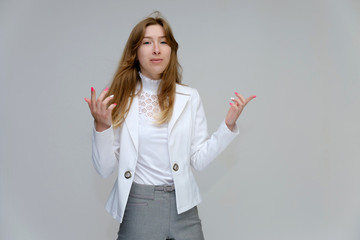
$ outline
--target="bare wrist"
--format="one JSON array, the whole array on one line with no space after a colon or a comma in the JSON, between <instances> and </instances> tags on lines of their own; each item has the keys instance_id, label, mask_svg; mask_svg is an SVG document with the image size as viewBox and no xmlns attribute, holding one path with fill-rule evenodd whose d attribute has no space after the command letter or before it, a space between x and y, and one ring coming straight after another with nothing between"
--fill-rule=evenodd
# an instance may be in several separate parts
<instances>
[{"instance_id":1,"label":"bare wrist","mask_svg":"<svg viewBox=\"0 0 360 240\"><path fill-rule=\"evenodd\" d=\"M234 122L233 124L230 124L226 123L226 125L230 131L234 131L233 130L235 126Z\"/></svg>"},{"instance_id":2,"label":"bare wrist","mask_svg":"<svg viewBox=\"0 0 360 240\"><path fill-rule=\"evenodd\" d=\"M101 132L106 130L112 126L110 125L108 125L103 123L99 123L95 121L95 127L96 131Z\"/></svg>"}]
</instances>

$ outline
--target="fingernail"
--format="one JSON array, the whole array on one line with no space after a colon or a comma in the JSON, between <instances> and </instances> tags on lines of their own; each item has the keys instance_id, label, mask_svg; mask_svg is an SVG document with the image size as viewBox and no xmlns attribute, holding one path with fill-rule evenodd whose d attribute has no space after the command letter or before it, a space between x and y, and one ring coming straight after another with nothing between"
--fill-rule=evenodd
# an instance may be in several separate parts
<instances>
[{"instance_id":1,"label":"fingernail","mask_svg":"<svg viewBox=\"0 0 360 240\"><path fill-rule=\"evenodd\" d=\"M228 103L232 106L234 105L232 103Z\"/></svg>"},{"instance_id":2,"label":"fingernail","mask_svg":"<svg viewBox=\"0 0 360 240\"><path fill-rule=\"evenodd\" d=\"M111 98L115 96L113 95L108 96L111 97Z\"/></svg>"},{"instance_id":3,"label":"fingernail","mask_svg":"<svg viewBox=\"0 0 360 240\"><path fill-rule=\"evenodd\" d=\"M83 99L87 102L86 98Z\"/></svg>"},{"instance_id":4,"label":"fingernail","mask_svg":"<svg viewBox=\"0 0 360 240\"><path fill-rule=\"evenodd\" d=\"M229 99L234 100L236 99L232 97Z\"/></svg>"},{"instance_id":5,"label":"fingernail","mask_svg":"<svg viewBox=\"0 0 360 240\"><path fill-rule=\"evenodd\" d=\"M91 86L91 92L95 91L94 90L93 86L92 88Z\"/></svg>"},{"instance_id":6,"label":"fingernail","mask_svg":"<svg viewBox=\"0 0 360 240\"><path fill-rule=\"evenodd\" d=\"M106 88L105 91L108 91L108 88Z\"/></svg>"},{"instance_id":7,"label":"fingernail","mask_svg":"<svg viewBox=\"0 0 360 240\"><path fill-rule=\"evenodd\" d=\"M118 104L114 103L115 106Z\"/></svg>"},{"instance_id":8,"label":"fingernail","mask_svg":"<svg viewBox=\"0 0 360 240\"><path fill-rule=\"evenodd\" d=\"M237 91L236 93L235 91L235 95L238 95Z\"/></svg>"},{"instance_id":9,"label":"fingernail","mask_svg":"<svg viewBox=\"0 0 360 240\"><path fill-rule=\"evenodd\" d=\"M255 94L253 97L254 98L256 98Z\"/></svg>"}]
</instances>

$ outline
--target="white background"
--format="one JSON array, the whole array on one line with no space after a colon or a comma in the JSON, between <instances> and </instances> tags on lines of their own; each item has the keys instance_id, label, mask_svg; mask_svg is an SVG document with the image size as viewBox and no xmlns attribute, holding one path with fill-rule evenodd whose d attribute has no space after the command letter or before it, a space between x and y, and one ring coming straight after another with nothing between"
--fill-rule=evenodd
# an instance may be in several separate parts
<instances>
[{"instance_id":1,"label":"white background","mask_svg":"<svg viewBox=\"0 0 360 240\"><path fill-rule=\"evenodd\" d=\"M207 113L210 132L214 131L223 119L228 108L229 99L235 90L246 96L257 95L256 99L249 103L239 120L240 135L221 156L204 171L196 174L203 197L199 210L206 239L277 240L360 240L360 152L359 148L360 98L360 2L356 0L278 0L144 1L117 1L113 0L91 1L1 0L0 5L0 216L0 238L6 240L115 239L119 224L105 212L104 206L116 175L104 180L95 171L91 162L91 139L92 119L83 97L90 97L90 86L102 90L111 80L130 32L134 25L155 10L159 10L170 23L180 47L179 58L184 70L182 82L199 90Z\"/></svg>"}]
</instances>

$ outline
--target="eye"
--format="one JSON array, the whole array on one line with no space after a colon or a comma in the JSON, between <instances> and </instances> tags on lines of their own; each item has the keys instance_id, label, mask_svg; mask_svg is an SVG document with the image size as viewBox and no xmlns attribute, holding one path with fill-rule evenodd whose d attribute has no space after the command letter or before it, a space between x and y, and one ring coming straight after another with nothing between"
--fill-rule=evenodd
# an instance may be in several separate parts
<instances>
[{"instance_id":1,"label":"eye","mask_svg":"<svg viewBox=\"0 0 360 240\"><path fill-rule=\"evenodd\" d=\"M143 44L146 45L151 43L148 41L144 41Z\"/></svg>"},{"instance_id":2,"label":"eye","mask_svg":"<svg viewBox=\"0 0 360 240\"><path fill-rule=\"evenodd\" d=\"M162 41L159 43L163 44L167 44L167 42L166 41Z\"/></svg>"}]
</instances>

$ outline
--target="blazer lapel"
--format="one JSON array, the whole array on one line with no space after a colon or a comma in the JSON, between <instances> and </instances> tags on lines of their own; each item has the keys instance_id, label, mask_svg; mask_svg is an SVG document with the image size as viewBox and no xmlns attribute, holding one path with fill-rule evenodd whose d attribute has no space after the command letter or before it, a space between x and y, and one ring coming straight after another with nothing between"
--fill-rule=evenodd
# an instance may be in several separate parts
<instances>
[{"instance_id":1,"label":"blazer lapel","mask_svg":"<svg viewBox=\"0 0 360 240\"><path fill-rule=\"evenodd\" d=\"M174 105L173 114L168 125L168 135L169 137L172 129L173 129L174 125L179 117L183 111L186 105L190 98L190 96L189 94L183 86L177 84L176 88L176 92Z\"/></svg>"},{"instance_id":2,"label":"blazer lapel","mask_svg":"<svg viewBox=\"0 0 360 240\"><path fill-rule=\"evenodd\" d=\"M138 141L139 121L138 102L138 98L137 94L134 98L125 121L125 123L131 136L134 146L137 152L138 152ZM183 86L177 84L176 88L176 92L174 106L173 114L168 125L168 135L170 136L171 131L175 124L177 120L183 111L186 105L190 98L190 95Z\"/></svg>"},{"instance_id":3,"label":"blazer lapel","mask_svg":"<svg viewBox=\"0 0 360 240\"><path fill-rule=\"evenodd\" d=\"M134 98L130 108L127 116L125 120L125 123L131 136L134 146L137 152L138 152L138 138L139 118L138 102L138 98L137 94Z\"/></svg>"}]
</instances>

